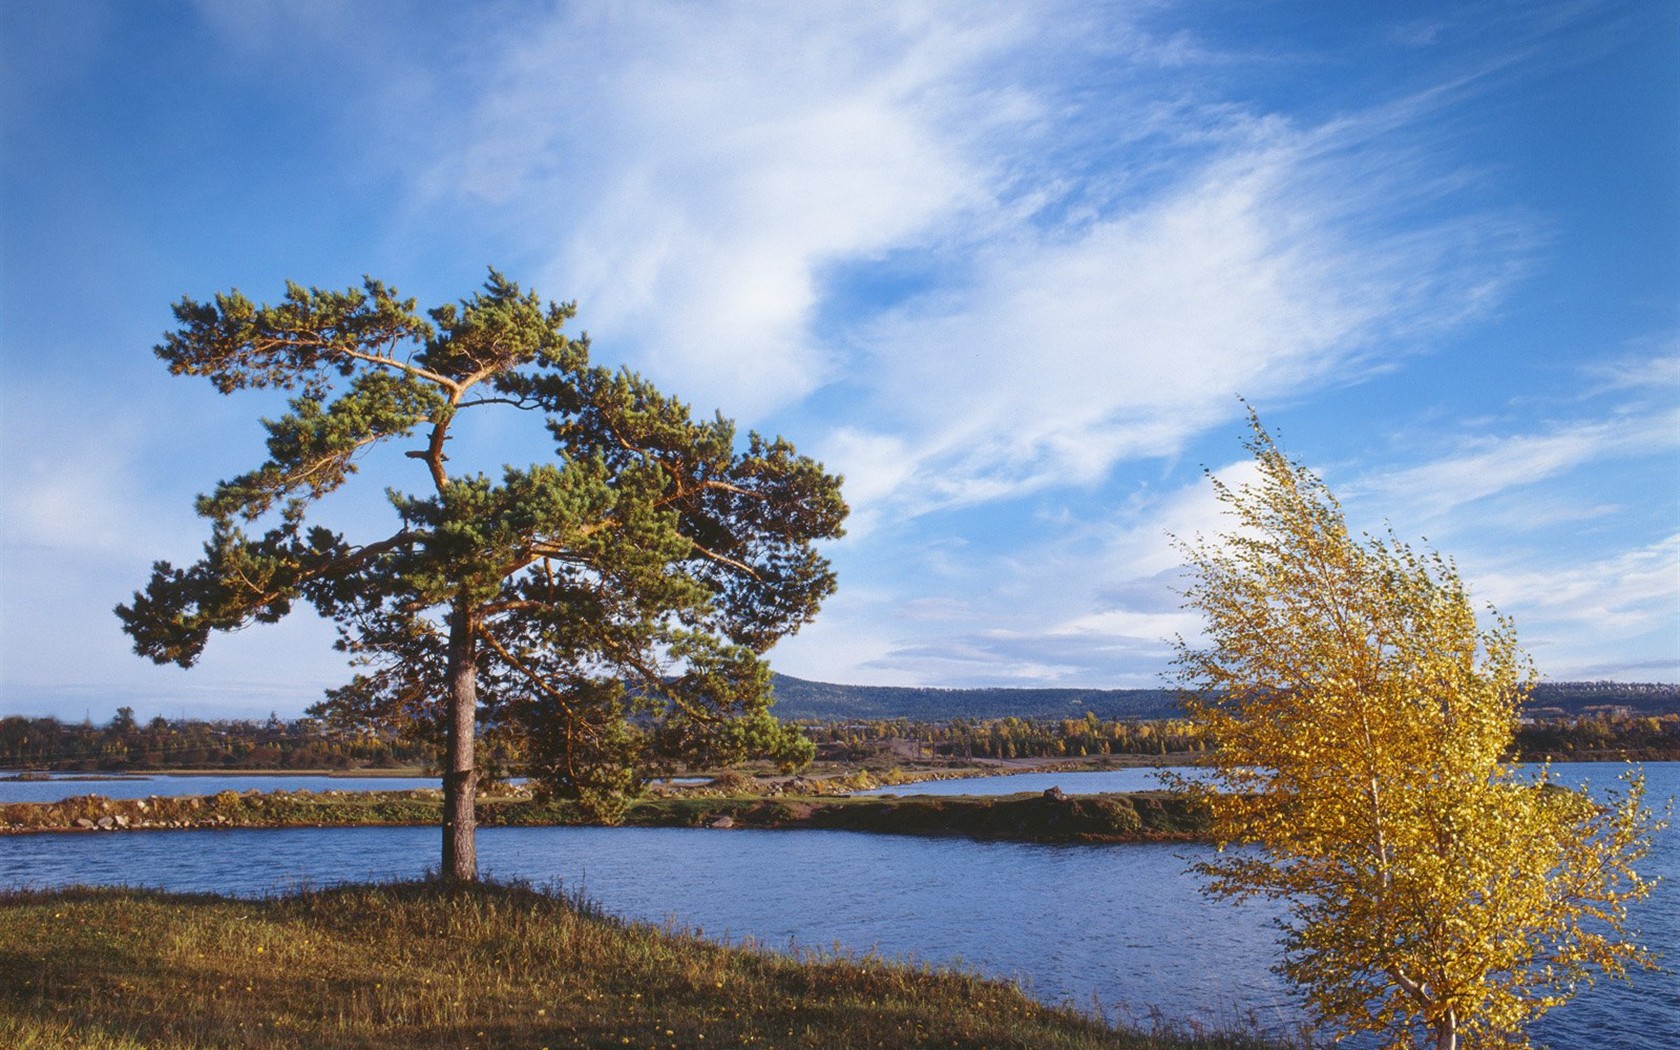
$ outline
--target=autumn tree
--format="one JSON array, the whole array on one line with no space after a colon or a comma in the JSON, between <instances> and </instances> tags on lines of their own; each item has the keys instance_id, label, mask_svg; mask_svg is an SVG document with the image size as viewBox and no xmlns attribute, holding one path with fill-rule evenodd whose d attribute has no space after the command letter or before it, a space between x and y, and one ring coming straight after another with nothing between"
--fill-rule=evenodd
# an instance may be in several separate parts
<instances>
[{"instance_id":1,"label":"autumn tree","mask_svg":"<svg viewBox=\"0 0 1680 1050\"><path fill-rule=\"evenodd\" d=\"M1657 824L1641 803L1643 782L1635 775L1607 806L1553 783L1546 770L1518 769L1504 761L1532 675L1509 620L1494 614L1481 626L1453 562L1386 537L1355 538L1322 480L1284 455L1258 420L1251 418L1257 481L1236 487L1211 479L1233 527L1222 537L1181 542L1191 575L1186 604L1204 617L1204 644L1179 643L1177 667L1194 720L1217 740L1208 784L1190 786L1209 806L1219 856L1199 867L1218 895L1279 897L1286 905L1283 974L1302 989L1317 1022L1340 1033L1379 1032L1395 1046L1525 1047L1524 1026L1600 973L1619 977L1654 960L1625 937L1626 907L1651 889L1635 869Z\"/></svg>"},{"instance_id":2,"label":"autumn tree","mask_svg":"<svg viewBox=\"0 0 1680 1050\"><path fill-rule=\"evenodd\" d=\"M205 376L224 394L265 387L293 392L286 415L266 421L268 461L199 498L196 510L211 523L202 559L184 569L158 562L146 588L116 610L139 653L158 662L192 666L213 632L278 621L302 601L338 625L340 647L362 671L311 711L341 722L383 723L434 732L444 745L443 876L475 879L475 740L481 726L518 745L526 771L546 787L610 814L655 760L725 762L756 753L797 767L811 756L811 743L772 717L765 650L812 618L835 580L813 543L840 534L845 511L837 479L782 439L739 438L726 419L695 420L687 408L633 374L590 364L587 339L563 333L574 306L547 304L493 271L482 291L419 316L413 303L375 279L343 292L291 285L276 305L258 305L236 291L174 307L179 326L155 350L174 374ZM312 519L320 500L348 482L369 449L395 442L415 464L419 490L387 489L391 527L355 540ZM464 424L490 412L529 418L546 428L553 459L489 474L456 469L447 451Z\"/></svg>"}]
</instances>

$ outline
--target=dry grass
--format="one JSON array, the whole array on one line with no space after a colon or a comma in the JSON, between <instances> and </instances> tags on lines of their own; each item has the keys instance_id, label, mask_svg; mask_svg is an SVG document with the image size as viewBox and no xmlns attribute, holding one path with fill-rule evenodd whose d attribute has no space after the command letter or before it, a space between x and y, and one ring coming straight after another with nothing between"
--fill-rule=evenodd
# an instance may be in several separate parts
<instances>
[{"instance_id":1,"label":"dry grass","mask_svg":"<svg viewBox=\"0 0 1680 1050\"><path fill-rule=\"evenodd\" d=\"M408 883L340 888L254 901L124 890L25 892L0 896L0 1046L32 1048L372 1048L769 1047L1145 1048L1251 1046L1238 1038L1196 1041L1115 1031L1077 1012L1040 1006L1009 984L867 958L789 958L778 953L720 946L693 936L613 920L550 894L514 886Z\"/></svg>"}]
</instances>

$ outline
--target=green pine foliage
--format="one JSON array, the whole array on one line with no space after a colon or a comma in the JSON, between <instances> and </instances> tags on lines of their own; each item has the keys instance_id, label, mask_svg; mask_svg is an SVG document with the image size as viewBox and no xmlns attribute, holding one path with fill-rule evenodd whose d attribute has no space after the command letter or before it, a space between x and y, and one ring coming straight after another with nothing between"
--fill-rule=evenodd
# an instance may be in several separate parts
<instances>
[{"instance_id":1,"label":"green pine foliage","mask_svg":"<svg viewBox=\"0 0 1680 1050\"><path fill-rule=\"evenodd\" d=\"M471 879L475 735L486 729L519 752L525 768L556 792L611 811L661 762L739 760L752 751L794 768L811 758L811 744L767 714L771 696L763 652L812 618L836 581L815 543L842 534L841 481L778 437L740 436L725 418L701 419L633 373L592 365L587 339L565 334L574 306L548 304L493 271L480 293L425 314L378 280L341 292L289 285L280 304L260 306L236 291L174 308L179 325L155 350L174 374L207 377L221 393L268 387L292 393L288 414L266 422L268 461L217 486L196 505L211 528L202 559L184 568L159 561L147 586L116 611L139 653L159 663L194 664L213 633L277 621L302 602L339 626L339 645L362 670L312 712L341 725L411 726L444 745L446 873ZM382 535L351 537L313 519L321 498L350 482L364 451L389 442L408 446L418 488L387 488L394 522ZM447 453L458 429L488 413L526 417L553 441L553 458L526 466L460 468Z\"/></svg>"}]
</instances>

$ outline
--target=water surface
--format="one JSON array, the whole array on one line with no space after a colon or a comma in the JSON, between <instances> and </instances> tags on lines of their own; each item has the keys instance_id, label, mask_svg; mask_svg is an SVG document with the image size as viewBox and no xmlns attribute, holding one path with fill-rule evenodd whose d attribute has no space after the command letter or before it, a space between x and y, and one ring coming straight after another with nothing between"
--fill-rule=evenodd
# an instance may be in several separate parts
<instances>
[{"instance_id":1,"label":"water surface","mask_svg":"<svg viewBox=\"0 0 1680 1050\"><path fill-rule=\"evenodd\" d=\"M479 831L482 866L488 875L582 889L610 911L633 918L702 928L706 935L736 941L748 936L770 947L844 948L967 966L991 975L1015 977L1041 999L1091 1005L1147 1022L1152 1009L1168 1020L1210 1022L1247 1017L1278 1031L1298 1017L1287 987L1268 970L1278 958L1272 908L1207 899L1185 867L1208 851L1200 845L1055 846L829 832L684 829L490 828ZM122 883L250 895L333 882L420 876L437 860L440 833L428 827L37 834L0 838L0 887ZM1603 982L1543 1021L1534 1034L1557 1050L1604 1047L1664 1050L1680 1045L1680 993L1672 976L1644 974L1632 985ZM1680 965L1680 837L1671 832L1661 838L1644 868L1669 880L1634 915L1647 943ZM1553 768L1565 783L1611 784L1620 765L1584 764ZM1654 799L1680 793L1680 763L1647 766ZM1070 794L1069 774L1054 774Z\"/></svg>"}]
</instances>

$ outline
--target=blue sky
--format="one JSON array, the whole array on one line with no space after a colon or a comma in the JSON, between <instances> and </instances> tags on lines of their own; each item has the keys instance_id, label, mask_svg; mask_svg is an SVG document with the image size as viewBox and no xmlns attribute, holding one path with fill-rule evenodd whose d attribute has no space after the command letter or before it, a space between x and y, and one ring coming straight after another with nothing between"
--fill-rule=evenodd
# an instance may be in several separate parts
<instances>
[{"instance_id":1,"label":"blue sky","mask_svg":"<svg viewBox=\"0 0 1680 1050\"><path fill-rule=\"evenodd\" d=\"M1241 479L1242 396L1338 494L1355 526L1426 541L1457 559L1476 596L1510 614L1544 677L1680 682L1680 4L1653 2L1297 3L1197 0L1100 3L485 3L13 0L0 6L0 485L0 711L105 719L122 703L144 715L297 714L346 672L311 613L215 640L197 669L157 668L130 653L110 608L143 583L153 559L192 560L205 533L191 497L261 461L264 396L219 397L206 383L170 378L151 354L177 299L232 287L273 299L287 280L343 288L372 273L429 305L470 295L491 264L552 299L575 299L599 361L629 364L696 407L790 439L847 477L851 533L829 549L842 585L815 624L771 652L777 670L819 680L873 684L1158 686L1172 638L1197 627L1178 607L1169 535L1220 527L1202 468ZM374 533L381 489L415 466L397 456L372 462L339 519ZM490 470L544 455L540 439L508 427L467 448Z\"/></svg>"}]
</instances>

